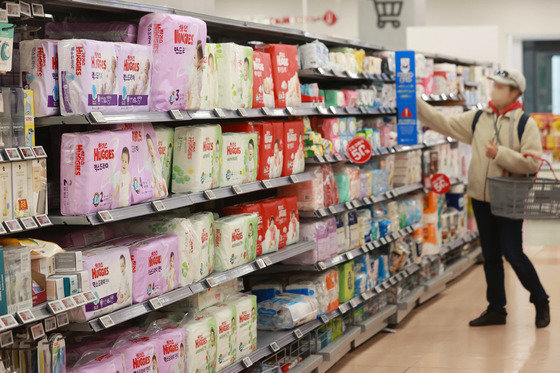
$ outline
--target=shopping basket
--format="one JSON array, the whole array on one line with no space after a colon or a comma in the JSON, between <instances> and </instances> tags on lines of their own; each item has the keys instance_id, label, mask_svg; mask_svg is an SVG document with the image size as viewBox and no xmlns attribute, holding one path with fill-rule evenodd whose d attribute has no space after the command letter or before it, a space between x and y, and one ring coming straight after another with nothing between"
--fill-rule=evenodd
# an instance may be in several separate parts
<instances>
[{"instance_id":1,"label":"shopping basket","mask_svg":"<svg viewBox=\"0 0 560 373\"><path fill-rule=\"evenodd\" d=\"M378 17L378 28L384 28L387 22L391 22L394 28L400 27L399 17L402 9L403 1L397 0L373 0Z\"/></svg>"},{"instance_id":2,"label":"shopping basket","mask_svg":"<svg viewBox=\"0 0 560 373\"><path fill-rule=\"evenodd\" d=\"M514 219L556 219L560 218L560 182L556 176L549 162L543 159L530 154L524 154L524 157L532 157L542 161L534 178L508 177L488 177L491 209L493 214L499 216ZM538 174L545 162L551 169L554 179L537 178Z\"/></svg>"}]
</instances>

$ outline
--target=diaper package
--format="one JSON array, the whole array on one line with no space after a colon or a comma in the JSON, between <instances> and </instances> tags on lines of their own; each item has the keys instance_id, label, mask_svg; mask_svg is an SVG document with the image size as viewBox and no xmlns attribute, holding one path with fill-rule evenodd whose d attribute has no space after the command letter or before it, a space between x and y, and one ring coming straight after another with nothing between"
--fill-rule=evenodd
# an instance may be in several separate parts
<instances>
[{"instance_id":1,"label":"diaper package","mask_svg":"<svg viewBox=\"0 0 560 373\"><path fill-rule=\"evenodd\" d=\"M336 223L337 227L338 249L339 254L346 252L350 249L350 229L347 223L347 218L345 221L341 215L335 215Z\"/></svg>"},{"instance_id":2,"label":"diaper package","mask_svg":"<svg viewBox=\"0 0 560 373\"><path fill-rule=\"evenodd\" d=\"M130 167L132 150L131 131L95 131L80 133L66 133L62 135L61 148L61 214L66 215L81 215L93 212L128 206L132 203L133 183Z\"/></svg>"},{"instance_id":3,"label":"diaper package","mask_svg":"<svg viewBox=\"0 0 560 373\"><path fill-rule=\"evenodd\" d=\"M272 73L271 56L267 53L255 51L253 53L253 108L258 108L265 107L274 108L275 104L274 95L274 83Z\"/></svg>"},{"instance_id":4,"label":"diaper package","mask_svg":"<svg viewBox=\"0 0 560 373\"><path fill-rule=\"evenodd\" d=\"M258 304L258 330L285 330L292 329L307 322L314 320L317 316L318 305L317 300L313 297L296 294L284 293L270 300L265 301Z\"/></svg>"},{"instance_id":5,"label":"diaper package","mask_svg":"<svg viewBox=\"0 0 560 373\"><path fill-rule=\"evenodd\" d=\"M237 337L236 320L237 316L236 311L236 307L228 304L222 303L204 310L205 313L216 319L217 329L217 348L216 371L222 370L236 361L237 343Z\"/></svg>"},{"instance_id":6,"label":"diaper package","mask_svg":"<svg viewBox=\"0 0 560 373\"><path fill-rule=\"evenodd\" d=\"M217 327L215 317L199 314L192 317L188 317L179 324L185 330L186 336L186 373L212 373L216 371L217 335Z\"/></svg>"},{"instance_id":7,"label":"diaper package","mask_svg":"<svg viewBox=\"0 0 560 373\"><path fill-rule=\"evenodd\" d=\"M202 266L202 246L201 239L196 233L192 222L188 219L170 216L165 216L149 219L136 220L132 225L128 222L118 225L119 233L127 234L144 234L148 233L155 234L165 234L177 236L178 252L178 257L175 258L178 275L178 286L185 286L201 279L200 270Z\"/></svg>"},{"instance_id":8,"label":"diaper package","mask_svg":"<svg viewBox=\"0 0 560 373\"><path fill-rule=\"evenodd\" d=\"M194 228L197 238L200 238L201 245L200 256L200 279L205 278L214 271L214 257L215 253L214 240L214 216L212 212L202 212L193 215L188 218Z\"/></svg>"},{"instance_id":9,"label":"diaper package","mask_svg":"<svg viewBox=\"0 0 560 373\"><path fill-rule=\"evenodd\" d=\"M97 22L93 23L81 22L71 23L73 22L50 22L45 25L45 33L48 38L59 40L77 38L90 38L95 40L119 42L136 43L138 31L137 24L133 23L117 22Z\"/></svg>"},{"instance_id":10,"label":"diaper package","mask_svg":"<svg viewBox=\"0 0 560 373\"><path fill-rule=\"evenodd\" d=\"M305 160L303 138L303 134L304 130L303 121L298 120L292 121L284 122L284 164L282 176L287 176L303 172L305 167Z\"/></svg>"},{"instance_id":11,"label":"diaper package","mask_svg":"<svg viewBox=\"0 0 560 373\"><path fill-rule=\"evenodd\" d=\"M222 158L220 182L220 187L238 185L255 181L257 176L258 143L256 134L252 133L224 133L222 137L223 138L222 149Z\"/></svg>"},{"instance_id":12,"label":"diaper package","mask_svg":"<svg viewBox=\"0 0 560 373\"><path fill-rule=\"evenodd\" d=\"M173 109L198 109L200 105L200 91L202 84L202 71L207 30L205 22L201 20L185 16L161 13L152 13L141 17L138 28L138 44L146 44L151 46L153 67L151 77L152 81L150 97L150 110L165 111Z\"/></svg>"},{"instance_id":13,"label":"diaper package","mask_svg":"<svg viewBox=\"0 0 560 373\"><path fill-rule=\"evenodd\" d=\"M150 341L153 343L155 351L155 359L153 359L153 371L164 373L184 372L186 356L185 355L185 347L186 339L184 328L169 327L150 335Z\"/></svg>"},{"instance_id":14,"label":"diaper package","mask_svg":"<svg viewBox=\"0 0 560 373\"><path fill-rule=\"evenodd\" d=\"M354 265L354 261L350 261L345 263L338 266L339 274L339 300L341 304L347 302L354 297L355 288Z\"/></svg>"},{"instance_id":15,"label":"diaper package","mask_svg":"<svg viewBox=\"0 0 560 373\"><path fill-rule=\"evenodd\" d=\"M258 214L258 219L256 256L277 251L278 249L278 239L273 243L269 233L267 238L265 227L267 227L268 222L264 220L264 211L262 203L258 202L252 203L251 202L225 207L223 211L224 215L248 214Z\"/></svg>"},{"instance_id":16,"label":"diaper package","mask_svg":"<svg viewBox=\"0 0 560 373\"><path fill-rule=\"evenodd\" d=\"M201 89L201 103L200 108L202 109L209 110L218 107L219 91L218 72L217 67L216 44L210 43L206 43L206 51L203 64L202 91Z\"/></svg>"},{"instance_id":17,"label":"diaper package","mask_svg":"<svg viewBox=\"0 0 560 373\"><path fill-rule=\"evenodd\" d=\"M273 216L275 225L278 227L279 235L278 247L281 248L295 243L299 241L299 213L297 207L297 199L294 195L281 198L273 198L262 201L264 211L267 221L272 221L271 215ZM270 224L267 230L271 229Z\"/></svg>"},{"instance_id":18,"label":"diaper package","mask_svg":"<svg viewBox=\"0 0 560 373\"><path fill-rule=\"evenodd\" d=\"M74 373L85 373L108 372L125 372L124 359L122 353L108 353L100 356L88 362L81 364L80 361L70 370Z\"/></svg>"},{"instance_id":19,"label":"diaper package","mask_svg":"<svg viewBox=\"0 0 560 373\"><path fill-rule=\"evenodd\" d=\"M321 166L317 165L310 165L307 170L314 172L315 178L309 181L280 188L279 193L280 196L296 196L298 208L301 211L313 211L325 207L324 200L324 180Z\"/></svg>"},{"instance_id":20,"label":"diaper package","mask_svg":"<svg viewBox=\"0 0 560 373\"><path fill-rule=\"evenodd\" d=\"M299 54L299 58L301 65L301 69L315 69L321 67L326 69L329 65L329 51L326 45L316 40L316 41L299 46L298 50Z\"/></svg>"},{"instance_id":21,"label":"diaper package","mask_svg":"<svg viewBox=\"0 0 560 373\"><path fill-rule=\"evenodd\" d=\"M325 284L318 281L308 280L306 281L302 281L292 282L288 285L286 285L286 293L297 294L315 298L317 302L317 316L319 317L324 314L328 312L329 299L327 291Z\"/></svg>"},{"instance_id":22,"label":"diaper package","mask_svg":"<svg viewBox=\"0 0 560 373\"><path fill-rule=\"evenodd\" d=\"M226 132L235 132L256 133L258 146L258 164L257 180L264 180L281 177L283 165L283 136L283 122L268 121L266 122L255 122L236 124L231 124L224 127Z\"/></svg>"},{"instance_id":23,"label":"diaper package","mask_svg":"<svg viewBox=\"0 0 560 373\"><path fill-rule=\"evenodd\" d=\"M114 129L119 130L124 130L131 134L131 140L132 146L130 153L130 161L128 167L132 180L132 193L131 204L135 204L149 200L165 198L168 194L168 190L166 182L163 175L163 167L159 152L156 147L157 139L154 129L151 123L140 123L136 124L119 124L115 125Z\"/></svg>"},{"instance_id":24,"label":"diaper package","mask_svg":"<svg viewBox=\"0 0 560 373\"><path fill-rule=\"evenodd\" d=\"M216 44L216 53L218 72L218 87L219 93L218 106L226 109L251 108L253 100L253 51L250 47L246 47L231 43Z\"/></svg>"},{"instance_id":25,"label":"diaper package","mask_svg":"<svg viewBox=\"0 0 560 373\"><path fill-rule=\"evenodd\" d=\"M41 117L60 114L59 102L58 65L58 42L47 40L27 40L20 43L20 68L23 88L33 90L34 94L34 113L36 117Z\"/></svg>"},{"instance_id":26,"label":"diaper package","mask_svg":"<svg viewBox=\"0 0 560 373\"><path fill-rule=\"evenodd\" d=\"M283 286L281 282L268 282L262 283L263 282L256 284L251 287L251 293L257 297L257 303L270 299L274 298L279 295L283 292Z\"/></svg>"},{"instance_id":27,"label":"diaper package","mask_svg":"<svg viewBox=\"0 0 560 373\"><path fill-rule=\"evenodd\" d=\"M249 355L257 349L257 307L256 298L254 295L244 294L238 294L228 298L226 303L235 307L237 318L237 347L236 358L239 360Z\"/></svg>"},{"instance_id":28,"label":"diaper package","mask_svg":"<svg viewBox=\"0 0 560 373\"><path fill-rule=\"evenodd\" d=\"M340 215L344 225L348 226L349 236L349 240L350 244L349 249L352 250L359 247L360 238L359 237L358 216L356 210L352 210L344 212Z\"/></svg>"},{"instance_id":29,"label":"diaper package","mask_svg":"<svg viewBox=\"0 0 560 373\"><path fill-rule=\"evenodd\" d=\"M162 166L163 177L169 189L171 186L171 171L173 150L174 138L174 129L172 128L161 125L158 125L154 127L156 135L157 142L156 146Z\"/></svg>"},{"instance_id":30,"label":"diaper package","mask_svg":"<svg viewBox=\"0 0 560 373\"><path fill-rule=\"evenodd\" d=\"M152 371L159 366L157 360L152 359L156 353L153 342L146 336L128 341L117 347L111 352L114 354L122 353L125 364L125 372L133 372Z\"/></svg>"},{"instance_id":31,"label":"diaper package","mask_svg":"<svg viewBox=\"0 0 560 373\"><path fill-rule=\"evenodd\" d=\"M301 106L301 95L299 77L299 67L297 46L293 45L277 44L259 44L255 46L255 50L269 53L271 57L275 97L275 103L277 108L293 107L297 107Z\"/></svg>"},{"instance_id":32,"label":"diaper package","mask_svg":"<svg viewBox=\"0 0 560 373\"><path fill-rule=\"evenodd\" d=\"M99 300L76 309L70 310L70 318L75 321L81 322L110 313L114 311L128 306L132 304L132 265L129 250L125 247L120 247L109 246L85 250L82 252L83 262L83 270L88 272L89 276L90 286Z\"/></svg>"},{"instance_id":33,"label":"diaper package","mask_svg":"<svg viewBox=\"0 0 560 373\"><path fill-rule=\"evenodd\" d=\"M314 241L317 243L315 249L284 261L285 264L293 264L310 265L325 260L338 254L337 247L333 252L333 248L331 244L328 227L328 220L333 218L323 219L302 220L300 224L300 235L302 241Z\"/></svg>"},{"instance_id":34,"label":"diaper package","mask_svg":"<svg viewBox=\"0 0 560 373\"><path fill-rule=\"evenodd\" d=\"M234 215L221 218L215 221L215 272L222 272L234 268L251 261L256 257L256 249L258 229L258 215L254 214L241 214L239 215Z\"/></svg>"},{"instance_id":35,"label":"diaper package","mask_svg":"<svg viewBox=\"0 0 560 373\"><path fill-rule=\"evenodd\" d=\"M117 43L116 48L118 57L117 66L118 92L118 101L119 111L126 112L144 112L149 111L149 97L151 86L151 74L152 68L151 53L151 49L148 45L143 45L124 43Z\"/></svg>"},{"instance_id":36,"label":"diaper package","mask_svg":"<svg viewBox=\"0 0 560 373\"><path fill-rule=\"evenodd\" d=\"M172 189L173 193L182 193L199 192L212 188L214 173L219 172L220 166L219 157L216 152L222 139L221 126L217 125L202 125L200 126L192 126L176 127L175 132L173 158L172 181Z\"/></svg>"},{"instance_id":37,"label":"diaper package","mask_svg":"<svg viewBox=\"0 0 560 373\"><path fill-rule=\"evenodd\" d=\"M116 113L118 109L117 49L114 43L77 39L71 39L58 42L59 68L59 82L62 98L60 107L62 115L86 114L91 112Z\"/></svg>"}]
</instances>

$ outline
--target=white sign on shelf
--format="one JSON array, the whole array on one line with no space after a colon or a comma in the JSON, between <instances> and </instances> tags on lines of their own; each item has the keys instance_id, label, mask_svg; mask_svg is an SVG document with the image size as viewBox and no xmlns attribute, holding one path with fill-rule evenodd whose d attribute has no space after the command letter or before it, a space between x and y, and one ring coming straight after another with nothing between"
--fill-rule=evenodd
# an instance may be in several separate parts
<instances>
[{"instance_id":1,"label":"white sign on shelf","mask_svg":"<svg viewBox=\"0 0 560 373\"><path fill-rule=\"evenodd\" d=\"M36 222L33 218L34 217L23 217L25 218L21 218L20 221L24 228L28 230L31 229L38 228L38 226Z\"/></svg>"},{"instance_id":2,"label":"white sign on shelf","mask_svg":"<svg viewBox=\"0 0 560 373\"><path fill-rule=\"evenodd\" d=\"M50 332L56 329L57 327L56 317L54 316L52 317L46 318L44 321L44 329L46 333Z\"/></svg>"},{"instance_id":3,"label":"white sign on shelf","mask_svg":"<svg viewBox=\"0 0 560 373\"><path fill-rule=\"evenodd\" d=\"M280 348L276 342L272 342L269 346L272 351L274 352L278 352L280 349Z\"/></svg>"},{"instance_id":4,"label":"white sign on shelf","mask_svg":"<svg viewBox=\"0 0 560 373\"><path fill-rule=\"evenodd\" d=\"M38 323L30 327L31 335L33 340L36 340L45 336L45 331L42 323Z\"/></svg>"},{"instance_id":5,"label":"white sign on shelf","mask_svg":"<svg viewBox=\"0 0 560 373\"><path fill-rule=\"evenodd\" d=\"M4 328L12 328L18 325L18 323L15 318L12 314L8 314L1 316L0 319L4 325Z\"/></svg>"},{"instance_id":6,"label":"white sign on shelf","mask_svg":"<svg viewBox=\"0 0 560 373\"><path fill-rule=\"evenodd\" d=\"M3 23L8 23L8 11L4 9L0 9L0 22Z\"/></svg>"},{"instance_id":7,"label":"white sign on shelf","mask_svg":"<svg viewBox=\"0 0 560 373\"><path fill-rule=\"evenodd\" d=\"M232 189L233 193L239 195L237 194L242 194L243 192L243 191L240 185L236 185L232 186Z\"/></svg>"},{"instance_id":8,"label":"white sign on shelf","mask_svg":"<svg viewBox=\"0 0 560 373\"><path fill-rule=\"evenodd\" d=\"M28 309L29 310L20 311L16 313L16 314L22 323L25 324L35 321L35 316L32 311Z\"/></svg>"},{"instance_id":9,"label":"white sign on shelf","mask_svg":"<svg viewBox=\"0 0 560 373\"><path fill-rule=\"evenodd\" d=\"M0 335L0 347L4 348L13 344L13 336L12 331L8 331L1 334Z\"/></svg>"},{"instance_id":10,"label":"white sign on shelf","mask_svg":"<svg viewBox=\"0 0 560 373\"><path fill-rule=\"evenodd\" d=\"M226 116L224 112L221 108L215 108L213 111L215 115L219 118L225 118Z\"/></svg>"},{"instance_id":11,"label":"white sign on shelf","mask_svg":"<svg viewBox=\"0 0 560 373\"><path fill-rule=\"evenodd\" d=\"M7 234L6 228L4 226L0 221L0 235L5 234Z\"/></svg>"},{"instance_id":12,"label":"white sign on shelf","mask_svg":"<svg viewBox=\"0 0 560 373\"><path fill-rule=\"evenodd\" d=\"M99 218L105 223L113 221L114 219L110 211L108 210L101 210L103 211L99 211L98 214Z\"/></svg>"},{"instance_id":13,"label":"white sign on shelf","mask_svg":"<svg viewBox=\"0 0 560 373\"><path fill-rule=\"evenodd\" d=\"M166 207L162 200L155 200L157 201L152 201L152 205L155 210L159 212L167 210L166 209Z\"/></svg>"},{"instance_id":14,"label":"white sign on shelf","mask_svg":"<svg viewBox=\"0 0 560 373\"><path fill-rule=\"evenodd\" d=\"M298 177L296 176L298 175L291 175L289 178L292 183L298 183L299 181Z\"/></svg>"},{"instance_id":15,"label":"white sign on shelf","mask_svg":"<svg viewBox=\"0 0 560 373\"><path fill-rule=\"evenodd\" d=\"M163 305L160 299L156 298L153 298L149 300L149 303L152 308L152 309L156 310L162 308L163 306Z\"/></svg>"},{"instance_id":16,"label":"white sign on shelf","mask_svg":"<svg viewBox=\"0 0 560 373\"><path fill-rule=\"evenodd\" d=\"M60 327L65 326L69 324L69 319L68 314L69 313L65 312L57 315L56 316L58 327ZM110 319L110 316L106 316L106 317ZM114 326L114 323L113 324Z\"/></svg>"},{"instance_id":17,"label":"white sign on shelf","mask_svg":"<svg viewBox=\"0 0 560 373\"><path fill-rule=\"evenodd\" d=\"M267 265L265 266L269 266L273 265L273 264L270 258L268 257L264 257L263 259L265 264Z\"/></svg>"},{"instance_id":18,"label":"white sign on shelf","mask_svg":"<svg viewBox=\"0 0 560 373\"><path fill-rule=\"evenodd\" d=\"M33 16L36 17L43 17L45 16L44 9L42 4L34 3L31 4Z\"/></svg>"},{"instance_id":19,"label":"white sign on shelf","mask_svg":"<svg viewBox=\"0 0 560 373\"><path fill-rule=\"evenodd\" d=\"M216 199L216 195L214 194L213 190L208 190L204 191L204 193L205 197L209 200L213 200Z\"/></svg>"},{"instance_id":20,"label":"white sign on shelf","mask_svg":"<svg viewBox=\"0 0 560 373\"><path fill-rule=\"evenodd\" d=\"M264 180L263 179L262 184L264 187L264 188L268 189L273 188L273 186L269 180Z\"/></svg>"},{"instance_id":21,"label":"white sign on shelf","mask_svg":"<svg viewBox=\"0 0 560 373\"><path fill-rule=\"evenodd\" d=\"M238 108L237 111L238 115L242 117L248 117L248 114L245 108Z\"/></svg>"},{"instance_id":22,"label":"white sign on shelf","mask_svg":"<svg viewBox=\"0 0 560 373\"><path fill-rule=\"evenodd\" d=\"M55 300L57 301L52 301L47 303L48 306L52 313L57 314L64 311L66 309L60 300Z\"/></svg>"},{"instance_id":23,"label":"white sign on shelf","mask_svg":"<svg viewBox=\"0 0 560 373\"><path fill-rule=\"evenodd\" d=\"M329 206L328 210L329 210L331 214L336 214L337 212L337 210L335 206Z\"/></svg>"}]
</instances>

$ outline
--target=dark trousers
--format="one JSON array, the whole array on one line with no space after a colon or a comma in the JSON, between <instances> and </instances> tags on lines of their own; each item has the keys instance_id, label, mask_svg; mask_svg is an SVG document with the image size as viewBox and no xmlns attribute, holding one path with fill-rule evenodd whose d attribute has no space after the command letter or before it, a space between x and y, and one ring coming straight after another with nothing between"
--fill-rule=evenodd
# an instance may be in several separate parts
<instances>
[{"instance_id":1,"label":"dark trousers","mask_svg":"<svg viewBox=\"0 0 560 373\"><path fill-rule=\"evenodd\" d=\"M533 303L548 302L548 297L530 260L523 251L523 238L522 232L523 220L515 220L493 215L489 203L472 199L472 204L479 231L484 261L484 268L487 285L487 299L489 303L488 309L497 312L506 314L506 297L505 290L503 256L509 262L523 286L530 292L530 301Z\"/></svg>"}]
</instances>

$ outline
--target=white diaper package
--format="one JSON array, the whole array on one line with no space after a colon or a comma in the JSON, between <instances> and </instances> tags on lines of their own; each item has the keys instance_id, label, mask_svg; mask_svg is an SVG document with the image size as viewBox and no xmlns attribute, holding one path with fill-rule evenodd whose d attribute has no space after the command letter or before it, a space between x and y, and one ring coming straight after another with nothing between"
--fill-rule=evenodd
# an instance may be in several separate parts
<instances>
[{"instance_id":1,"label":"white diaper package","mask_svg":"<svg viewBox=\"0 0 560 373\"><path fill-rule=\"evenodd\" d=\"M186 339L186 373L214 373L216 369L217 337L217 327L215 317L199 314L192 317L188 317L181 321L179 326L185 329Z\"/></svg>"},{"instance_id":2,"label":"white diaper package","mask_svg":"<svg viewBox=\"0 0 560 373\"><path fill-rule=\"evenodd\" d=\"M360 237L359 239L358 217L357 212L353 210L341 213L342 220L344 225L348 227L349 237L349 251L359 247Z\"/></svg>"},{"instance_id":3,"label":"white diaper package","mask_svg":"<svg viewBox=\"0 0 560 373\"><path fill-rule=\"evenodd\" d=\"M223 272L247 263L255 259L256 255L256 246L258 234L258 214L241 214L223 217L215 221L215 272Z\"/></svg>"},{"instance_id":4,"label":"white diaper package","mask_svg":"<svg viewBox=\"0 0 560 373\"><path fill-rule=\"evenodd\" d=\"M313 297L296 294L284 293L273 299L262 302L258 304L258 330L285 330L292 329L307 322L314 320L317 316L318 305L317 300Z\"/></svg>"},{"instance_id":5,"label":"white diaper package","mask_svg":"<svg viewBox=\"0 0 560 373\"><path fill-rule=\"evenodd\" d=\"M330 65L329 56L329 51L326 45L316 40L310 43L305 44L298 47L298 52L301 69L307 69L326 68Z\"/></svg>"},{"instance_id":6,"label":"white diaper package","mask_svg":"<svg viewBox=\"0 0 560 373\"><path fill-rule=\"evenodd\" d=\"M315 298L317 301L317 313L319 316L328 312L329 298L328 293L326 288L326 284L324 284L319 281L301 281L292 283L286 286L285 292L288 293L303 295Z\"/></svg>"},{"instance_id":7,"label":"white diaper package","mask_svg":"<svg viewBox=\"0 0 560 373\"><path fill-rule=\"evenodd\" d=\"M259 303L265 300L271 299L279 295L283 292L283 286L281 282L265 282L256 284L251 287L251 293L257 297L257 302Z\"/></svg>"},{"instance_id":8,"label":"white diaper package","mask_svg":"<svg viewBox=\"0 0 560 373\"><path fill-rule=\"evenodd\" d=\"M60 40L58 44L59 66L59 85L61 93L61 102L60 107L62 115L86 114L91 112L114 113L118 112L117 48L115 43L78 39Z\"/></svg>"},{"instance_id":9,"label":"white diaper package","mask_svg":"<svg viewBox=\"0 0 560 373\"><path fill-rule=\"evenodd\" d=\"M298 282L312 281L316 285L319 292L326 291L326 296L328 300L327 312L331 312L335 310L339 307L339 292L338 269L329 269L331 270L324 271L318 274L316 273L304 273L296 274L289 278L293 285Z\"/></svg>"},{"instance_id":10,"label":"white diaper package","mask_svg":"<svg viewBox=\"0 0 560 373\"><path fill-rule=\"evenodd\" d=\"M122 112L145 112L149 111L149 97L151 85L151 72L152 66L150 46L144 45L125 43L117 43L116 48L118 55L117 75L118 81L118 109Z\"/></svg>"},{"instance_id":11,"label":"white diaper package","mask_svg":"<svg viewBox=\"0 0 560 373\"><path fill-rule=\"evenodd\" d=\"M236 361L237 343L237 339L236 320L237 316L236 311L236 307L224 303L222 303L204 310L204 313L207 314L216 319L217 329L217 348L216 371L220 371Z\"/></svg>"},{"instance_id":12,"label":"white diaper package","mask_svg":"<svg viewBox=\"0 0 560 373\"><path fill-rule=\"evenodd\" d=\"M222 134L220 125L203 125L199 126L192 126L176 127L175 132L173 158L172 181L172 189L173 193L183 193L198 192L210 189L213 183L213 176L215 172L219 172L219 158L217 151L221 142Z\"/></svg>"},{"instance_id":13,"label":"white diaper package","mask_svg":"<svg viewBox=\"0 0 560 373\"><path fill-rule=\"evenodd\" d=\"M196 233L193 225L189 219L170 216L166 216L168 215L155 218L135 220L134 223L127 222L118 225L118 232L124 234L172 234L177 236L178 242L178 256L177 260L178 274L178 286L185 286L201 279L199 267L201 267L201 239Z\"/></svg>"},{"instance_id":14,"label":"white diaper package","mask_svg":"<svg viewBox=\"0 0 560 373\"><path fill-rule=\"evenodd\" d=\"M174 129L172 128L161 125L155 125L154 128L157 140L156 148L160 158L162 165L162 169L163 177L169 189L171 186L171 173L172 161L174 138Z\"/></svg>"},{"instance_id":15,"label":"white diaper package","mask_svg":"<svg viewBox=\"0 0 560 373\"><path fill-rule=\"evenodd\" d=\"M206 51L203 66L202 86L201 95L201 103L200 108L204 110L210 110L218 107L219 92L218 73L217 67L216 44L210 43L206 43Z\"/></svg>"},{"instance_id":16,"label":"white diaper package","mask_svg":"<svg viewBox=\"0 0 560 373\"><path fill-rule=\"evenodd\" d=\"M21 41L20 46L20 67L22 83L22 87L33 91L33 97L34 101L33 105L35 118L60 114L59 100L58 51L58 42L49 40L31 40Z\"/></svg>"},{"instance_id":17,"label":"white diaper package","mask_svg":"<svg viewBox=\"0 0 560 373\"><path fill-rule=\"evenodd\" d=\"M256 181L257 174L258 144L256 133L224 133L222 137L223 138L222 149L222 158L220 178L220 187L244 184Z\"/></svg>"},{"instance_id":18,"label":"white diaper package","mask_svg":"<svg viewBox=\"0 0 560 373\"><path fill-rule=\"evenodd\" d=\"M98 300L94 302L70 311L70 318L74 321L81 322L110 313L114 311L128 306L132 304L132 265L129 250L125 247L108 246L86 250L82 252L83 264L83 270L88 272L89 275L90 287L98 298Z\"/></svg>"},{"instance_id":19,"label":"white diaper package","mask_svg":"<svg viewBox=\"0 0 560 373\"><path fill-rule=\"evenodd\" d=\"M218 106L226 109L251 108L253 100L253 49L232 43L216 44L216 54L217 60L219 93Z\"/></svg>"},{"instance_id":20,"label":"white diaper package","mask_svg":"<svg viewBox=\"0 0 560 373\"><path fill-rule=\"evenodd\" d=\"M173 310L184 312L184 310L198 312L210 307L224 302L227 297L238 292L242 289L242 280L238 279L235 279L198 293L181 301L173 303L169 308Z\"/></svg>"},{"instance_id":21,"label":"white diaper package","mask_svg":"<svg viewBox=\"0 0 560 373\"><path fill-rule=\"evenodd\" d=\"M187 219L192 223L197 237L199 237L201 242L200 259L201 264L200 267L200 278L205 278L214 271L214 257L215 253L214 240L214 217L212 212L203 212L192 215Z\"/></svg>"},{"instance_id":22,"label":"white diaper package","mask_svg":"<svg viewBox=\"0 0 560 373\"><path fill-rule=\"evenodd\" d=\"M257 346L257 304L255 295L243 294L237 294L228 298L225 303L229 305L235 306L237 318L237 360L242 359L256 350Z\"/></svg>"}]
</instances>

